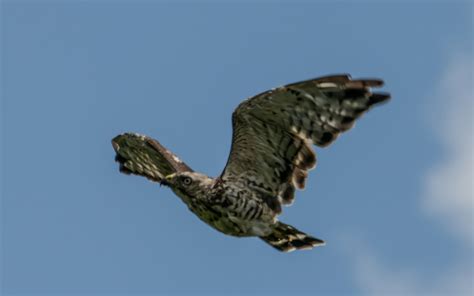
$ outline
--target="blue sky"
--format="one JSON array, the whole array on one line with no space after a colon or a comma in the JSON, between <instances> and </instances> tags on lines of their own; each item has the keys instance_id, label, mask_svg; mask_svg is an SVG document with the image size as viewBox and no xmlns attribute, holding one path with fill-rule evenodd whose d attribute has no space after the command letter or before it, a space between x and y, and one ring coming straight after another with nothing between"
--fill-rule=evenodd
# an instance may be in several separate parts
<instances>
[{"instance_id":1,"label":"blue sky","mask_svg":"<svg viewBox=\"0 0 474 296\"><path fill-rule=\"evenodd\" d=\"M113 1L2 1L1 12L1 88L2 287L3 294L56 295L134 295L139 294L181 295L317 295L468 295L473 289L470 279L473 274L473 174L472 3L468 2L337 2L235 2L219 4L215 2ZM255 238L241 239L224 236L202 223L168 190L141 178L119 175L109 139L128 130L154 136L196 170L218 176L226 162L231 140L231 113L241 100L272 87L313 77L348 71L355 77L382 77L394 100L370 112L329 148L317 150L319 167L310 174L305 191L299 192L293 206L285 209L280 219L327 241L327 246L315 250L280 254Z\"/></svg>"}]
</instances>

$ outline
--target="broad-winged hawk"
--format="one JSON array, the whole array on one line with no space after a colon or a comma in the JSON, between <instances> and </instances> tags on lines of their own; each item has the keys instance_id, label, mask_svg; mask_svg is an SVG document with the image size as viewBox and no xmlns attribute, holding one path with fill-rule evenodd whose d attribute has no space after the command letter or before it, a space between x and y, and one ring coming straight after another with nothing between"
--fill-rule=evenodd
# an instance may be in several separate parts
<instances>
[{"instance_id":1,"label":"broad-winged hawk","mask_svg":"<svg viewBox=\"0 0 474 296\"><path fill-rule=\"evenodd\" d=\"M291 251L297 249L309 249L324 244L323 240L308 235L291 226L278 221L277 217L281 212L281 206L292 204L296 189L303 189L309 170L315 167L316 159L312 144L323 147L332 143L339 134L351 128L356 120L372 106L387 101L391 96L387 93L372 93L370 88L383 86L383 81L378 79L360 79L352 80L348 74L322 77L295 83L269 90L244 101L237 107L232 116L233 132L231 152L226 166L220 176L214 178L195 172L171 152L154 139L139 134L127 133L115 137L112 141L121 172L136 174L170 187L199 218L217 230L226 234L239 237L258 236L264 241L280 251Z\"/></svg>"}]
</instances>

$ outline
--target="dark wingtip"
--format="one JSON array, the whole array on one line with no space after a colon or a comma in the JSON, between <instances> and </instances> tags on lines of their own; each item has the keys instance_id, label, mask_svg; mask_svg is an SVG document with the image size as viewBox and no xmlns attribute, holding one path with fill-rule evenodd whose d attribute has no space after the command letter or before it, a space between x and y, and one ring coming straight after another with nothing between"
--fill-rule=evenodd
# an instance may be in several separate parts
<instances>
[{"instance_id":1,"label":"dark wingtip","mask_svg":"<svg viewBox=\"0 0 474 296\"><path fill-rule=\"evenodd\" d=\"M295 193L295 189L290 183L281 195L283 203L286 205L290 204L293 202Z\"/></svg>"},{"instance_id":2,"label":"dark wingtip","mask_svg":"<svg viewBox=\"0 0 474 296\"><path fill-rule=\"evenodd\" d=\"M374 87L376 88L381 87L384 85L384 81L382 79L374 78L359 78L349 82L349 84L351 83L363 85L361 86L366 87Z\"/></svg>"},{"instance_id":3,"label":"dark wingtip","mask_svg":"<svg viewBox=\"0 0 474 296\"><path fill-rule=\"evenodd\" d=\"M387 101L390 100L391 96L389 93L381 92L377 92L379 93L373 93L369 98L369 105L372 105L382 103Z\"/></svg>"},{"instance_id":4,"label":"dark wingtip","mask_svg":"<svg viewBox=\"0 0 474 296\"><path fill-rule=\"evenodd\" d=\"M313 237L309 237L309 236L305 238L305 242L310 243L313 247L318 246L320 246L325 245L325 241L318 238Z\"/></svg>"}]
</instances>

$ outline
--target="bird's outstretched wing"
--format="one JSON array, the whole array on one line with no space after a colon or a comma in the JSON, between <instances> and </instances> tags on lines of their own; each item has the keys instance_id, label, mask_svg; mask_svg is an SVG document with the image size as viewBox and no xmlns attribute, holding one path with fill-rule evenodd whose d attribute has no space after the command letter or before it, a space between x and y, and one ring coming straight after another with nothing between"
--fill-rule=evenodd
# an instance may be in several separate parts
<instances>
[{"instance_id":1,"label":"bird's outstretched wing","mask_svg":"<svg viewBox=\"0 0 474 296\"><path fill-rule=\"evenodd\" d=\"M134 174L143 176L155 182L159 182L168 175L176 172L193 171L189 167L176 156L164 147L157 141L146 136L133 133L124 133L112 139L112 145L116 152L116 161L120 163L120 172L127 174Z\"/></svg>"},{"instance_id":2,"label":"bird's outstretched wing","mask_svg":"<svg viewBox=\"0 0 474 296\"><path fill-rule=\"evenodd\" d=\"M253 189L273 198L265 198L276 213L281 212L281 204L289 204L293 201L295 188L304 188L308 170L315 166L317 160L311 145L327 146L334 141L339 134L351 128L356 120L373 105L386 101L390 98L389 93L372 93L369 88L382 86L384 81L377 79L362 79L352 80L348 74L323 77L291 84L264 92L241 103L234 112L232 117L233 127L232 147L227 164L221 176L222 180L244 183Z\"/></svg>"}]
</instances>

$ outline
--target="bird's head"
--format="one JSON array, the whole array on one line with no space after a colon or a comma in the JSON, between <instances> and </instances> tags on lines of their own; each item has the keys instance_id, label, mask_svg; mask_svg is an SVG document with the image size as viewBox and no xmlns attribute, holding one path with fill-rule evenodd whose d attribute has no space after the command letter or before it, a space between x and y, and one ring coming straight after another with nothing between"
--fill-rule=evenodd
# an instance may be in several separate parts
<instances>
[{"instance_id":1,"label":"bird's head","mask_svg":"<svg viewBox=\"0 0 474 296\"><path fill-rule=\"evenodd\" d=\"M162 179L161 184L171 187L171 190L185 193L192 192L196 192L196 191L211 187L215 179L210 178L206 175L194 172L182 172L180 173L174 173L169 175Z\"/></svg>"}]
</instances>

